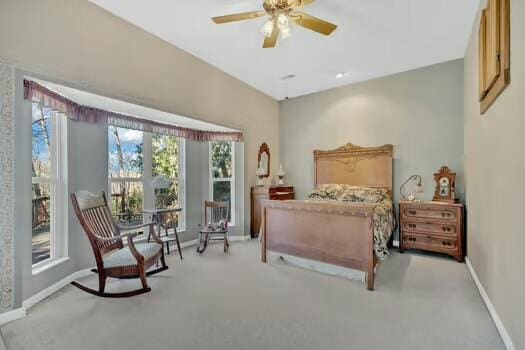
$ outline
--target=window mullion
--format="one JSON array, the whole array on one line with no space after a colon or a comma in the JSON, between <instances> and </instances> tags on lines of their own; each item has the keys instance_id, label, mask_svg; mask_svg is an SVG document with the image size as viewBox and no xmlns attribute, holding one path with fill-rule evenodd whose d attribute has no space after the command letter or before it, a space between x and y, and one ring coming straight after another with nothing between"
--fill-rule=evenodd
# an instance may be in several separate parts
<instances>
[{"instance_id":1,"label":"window mullion","mask_svg":"<svg viewBox=\"0 0 525 350\"><path fill-rule=\"evenodd\" d=\"M143 208L155 208L155 198L151 184L153 176L152 175L153 164L152 157L153 148L152 145L152 134L148 132L144 132L143 135L143 189L144 197Z\"/></svg>"},{"instance_id":2,"label":"window mullion","mask_svg":"<svg viewBox=\"0 0 525 350\"><path fill-rule=\"evenodd\" d=\"M186 176L186 161L185 140L180 138L177 139L178 161L178 172L179 178L177 179L178 183L178 190L179 196L178 201L178 205L183 208L182 212L180 213L178 225L179 230L186 230L186 212L187 214L186 205L186 190L185 186L186 182L185 180Z\"/></svg>"}]
</instances>

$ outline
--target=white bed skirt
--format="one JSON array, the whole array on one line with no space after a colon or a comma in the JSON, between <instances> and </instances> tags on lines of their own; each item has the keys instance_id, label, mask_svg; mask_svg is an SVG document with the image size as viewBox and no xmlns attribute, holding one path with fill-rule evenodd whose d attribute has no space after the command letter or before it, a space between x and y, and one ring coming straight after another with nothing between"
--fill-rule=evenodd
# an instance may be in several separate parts
<instances>
[{"instance_id":1,"label":"white bed skirt","mask_svg":"<svg viewBox=\"0 0 525 350\"><path fill-rule=\"evenodd\" d=\"M335 276L342 277L347 279L356 280L364 282L366 274L365 272L349 268L342 267L317 261L284 254L271 252L269 251L269 255L277 257L281 257L285 261L292 265L306 269Z\"/></svg>"}]
</instances>

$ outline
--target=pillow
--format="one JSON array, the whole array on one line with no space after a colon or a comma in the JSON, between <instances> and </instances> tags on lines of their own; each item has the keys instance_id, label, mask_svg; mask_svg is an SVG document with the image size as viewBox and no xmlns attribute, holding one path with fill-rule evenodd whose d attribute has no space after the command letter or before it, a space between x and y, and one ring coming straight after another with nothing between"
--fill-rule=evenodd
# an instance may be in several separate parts
<instances>
[{"instance_id":1,"label":"pillow","mask_svg":"<svg viewBox=\"0 0 525 350\"><path fill-rule=\"evenodd\" d=\"M347 188L344 192L339 198L340 201L349 202L378 203L388 198L387 190L381 189L363 187L354 187L350 188Z\"/></svg>"},{"instance_id":2,"label":"pillow","mask_svg":"<svg viewBox=\"0 0 525 350\"><path fill-rule=\"evenodd\" d=\"M388 198L387 190L381 189L347 185L343 184L324 184L319 186L313 191L312 191L308 198L310 199L325 200L332 200L348 202L353 202L376 203Z\"/></svg>"},{"instance_id":3,"label":"pillow","mask_svg":"<svg viewBox=\"0 0 525 350\"><path fill-rule=\"evenodd\" d=\"M323 184L320 185L310 193L309 198L314 199L328 199L337 200L345 190L347 185L335 184Z\"/></svg>"}]
</instances>

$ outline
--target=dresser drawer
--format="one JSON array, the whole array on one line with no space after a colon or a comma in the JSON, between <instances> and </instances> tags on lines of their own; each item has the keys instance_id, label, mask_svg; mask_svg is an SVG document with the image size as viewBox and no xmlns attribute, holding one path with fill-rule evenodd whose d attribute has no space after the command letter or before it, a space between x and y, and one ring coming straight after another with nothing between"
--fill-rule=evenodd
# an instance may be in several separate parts
<instances>
[{"instance_id":1,"label":"dresser drawer","mask_svg":"<svg viewBox=\"0 0 525 350\"><path fill-rule=\"evenodd\" d=\"M293 200L295 196L294 197L294 192L278 192L280 193L276 193L270 194L270 199L273 200Z\"/></svg>"},{"instance_id":2,"label":"dresser drawer","mask_svg":"<svg viewBox=\"0 0 525 350\"><path fill-rule=\"evenodd\" d=\"M450 209L442 208L444 209L436 208L413 208L410 207L402 209L402 215L406 218L418 218L435 219L455 221L457 218L457 213L456 209Z\"/></svg>"},{"instance_id":3,"label":"dresser drawer","mask_svg":"<svg viewBox=\"0 0 525 350\"><path fill-rule=\"evenodd\" d=\"M405 246L409 247L420 248L425 249L431 247L435 248L455 250L457 247L457 240L454 238L445 238L428 235L420 234L412 232L405 232L403 235L403 242Z\"/></svg>"},{"instance_id":4,"label":"dresser drawer","mask_svg":"<svg viewBox=\"0 0 525 350\"><path fill-rule=\"evenodd\" d=\"M455 224L451 223L446 223L418 221L411 221L405 220L402 225L403 230L426 232L439 234L446 235L451 235L456 236L457 230Z\"/></svg>"}]
</instances>

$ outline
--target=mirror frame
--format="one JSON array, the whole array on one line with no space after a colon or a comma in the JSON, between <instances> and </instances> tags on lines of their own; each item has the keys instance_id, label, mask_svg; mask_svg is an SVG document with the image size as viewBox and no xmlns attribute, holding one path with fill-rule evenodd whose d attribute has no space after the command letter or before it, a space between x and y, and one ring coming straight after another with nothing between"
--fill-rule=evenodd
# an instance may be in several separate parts
<instances>
[{"instance_id":1,"label":"mirror frame","mask_svg":"<svg viewBox=\"0 0 525 350\"><path fill-rule=\"evenodd\" d=\"M270 168L271 160L270 151L268 145L265 143L263 143L260 147L259 149L257 161L257 167L259 167L260 162L262 154L265 153L267 154L268 158L268 162L267 173L262 177L269 177L270 175Z\"/></svg>"}]
</instances>

